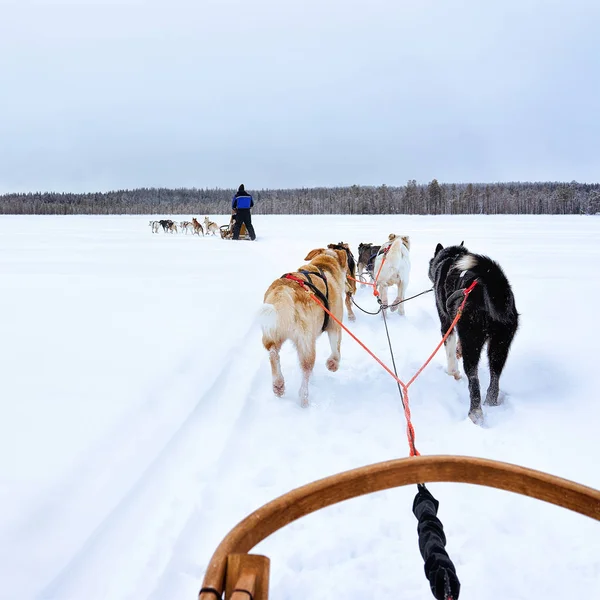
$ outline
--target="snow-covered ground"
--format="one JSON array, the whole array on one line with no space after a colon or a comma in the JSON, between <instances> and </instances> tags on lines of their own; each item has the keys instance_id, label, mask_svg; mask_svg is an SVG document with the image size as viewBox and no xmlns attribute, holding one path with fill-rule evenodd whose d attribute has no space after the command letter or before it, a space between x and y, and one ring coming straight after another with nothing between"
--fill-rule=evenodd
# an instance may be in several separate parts
<instances>
[{"instance_id":1,"label":"snow-covered ground","mask_svg":"<svg viewBox=\"0 0 600 600\"><path fill-rule=\"evenodd\" d=\"M467 419L468 389L445 374L443 350L411 388L411 409L421 454L462 454L510 461L600 488L600 371L598 364L600 273L600 219L591 217L439 217L369 216L253 217L259 240L235 243L217 238L151 233L147 217L0 217L0 407L0 597L10 599L195 599L209 557L228 530L251 511L288 490L339 471L407 455L405 423L395 383L348 335L342 339L342 362L337 374L326 371L327 338L320 337L317 363L310 386L311 408L300 409L296 396L301 378L292 347L283 348L282 363L288 391L282 400L272 395L269 365L254 318L270 281L300 266L308 250L337 241L382 243L390 232L412 236L410 294L429 288L427 265L436 243L459 243L499 260L512 284L522 322L500 384L506 398L501 408L485 408L486 427L477 427ZM597 522L551 505L500 491L458 484L432 484L465 599L595 598L600 585L600 529ZM271 598L278 599L385 598L424 599L431 597L418 548L412 502L416 489L412 486L349 501L296 522L257 547L272 558ZM400 377L409 378L439 341L439 327L432 294L408 302L405 317L390 315L390 328ZM382 319L358 312L351 329L389 364ZM369 289L360 289L355 300L369 310L377 306ZM483 389L488 379L485 358L480 370Z\"/></svg>"}]
</instances>

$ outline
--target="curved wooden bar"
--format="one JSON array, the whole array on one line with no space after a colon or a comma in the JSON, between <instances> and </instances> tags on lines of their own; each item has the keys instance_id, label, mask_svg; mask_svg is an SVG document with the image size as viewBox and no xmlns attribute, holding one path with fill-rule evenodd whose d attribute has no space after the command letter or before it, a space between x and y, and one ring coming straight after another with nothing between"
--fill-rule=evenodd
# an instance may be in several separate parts
<instances>
[{"instance_id":1,"label":"curved wooden bar","mask_svg":"<svg viewBox=\"0 0 600 600\"><path fill-rule=\"evenodd\" d=\"M270 535L293 521L322 508L359 496L383 490L410 484L434 482L450 482L467 483L500 489L535 498L566 508L600 521L600 491L553 475L511 464L481 458L441 455L437 456L421 456L382 462L337 474L296 489L264 505L235 526L222 541L211 558L204 577L203 588L211 588L220 594L224 588L227 558L231 554L246 553ZM199 594L199 600L215 600L217 594L210 592Z\"/></svg>"}]
</instances>

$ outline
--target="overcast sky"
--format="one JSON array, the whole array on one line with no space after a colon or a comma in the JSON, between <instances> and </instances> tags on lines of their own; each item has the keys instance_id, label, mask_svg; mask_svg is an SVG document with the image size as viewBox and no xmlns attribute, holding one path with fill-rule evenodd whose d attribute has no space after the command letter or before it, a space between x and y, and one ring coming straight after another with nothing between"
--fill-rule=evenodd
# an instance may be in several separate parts
<instances>
[{"instance_id":1,"label":"overcast sky","mask_svg":"<svg viewBox=\"0 0 600 600\"><path fill-rule=\"evenodd\" d=\"M568 180L600 181L600 0L362 0L102 0L54 1L0 0L0 191L100 191L147 186L188 187L234 187L243 181L249 189L272 187L405 184L407 180L457 182Z\"/></svg>"}]
</instances>

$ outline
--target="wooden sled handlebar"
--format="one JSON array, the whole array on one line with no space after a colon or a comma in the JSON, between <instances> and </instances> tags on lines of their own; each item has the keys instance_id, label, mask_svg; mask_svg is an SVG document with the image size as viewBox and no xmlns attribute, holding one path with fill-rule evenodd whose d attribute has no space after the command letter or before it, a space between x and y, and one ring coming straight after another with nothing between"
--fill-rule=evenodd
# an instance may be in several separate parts
<instances>
[{"instance_id":1,"label":"wooden sled handlebar","mask_svg":"<svg viewBox=\"0 0 600 600\"><path fill-rule=\"evenodd\" d=\"M251 549L270 535L290 523L317 510L355 497L409 484L436 482L454 482L475 484L509 491L541 500L563 507L600 521L600 491L577 483L542 472L511 464L481 458L441 455L437 456L421 456L382 462L333 475L296 489L264 505L235 526L221 542L210 560L205 575L199 600L216 600L226 588L226 600L234 596L241 598L247 591L241 591L239 581L253 581L253 600L267 600L269 562L266 557L247 554Z\"/></svg>"}]
</instances>

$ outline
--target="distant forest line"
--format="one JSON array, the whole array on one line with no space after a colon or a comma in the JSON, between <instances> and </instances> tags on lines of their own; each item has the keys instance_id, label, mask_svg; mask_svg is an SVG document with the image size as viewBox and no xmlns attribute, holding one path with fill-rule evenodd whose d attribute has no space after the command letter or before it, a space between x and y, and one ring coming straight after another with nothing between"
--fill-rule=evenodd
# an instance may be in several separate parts
<instances>
[{"instance_id":1,"label":"distant forest line","mask_svg":"<svg viewBox=\"0 0 600 600\"><path fill-rule=\"evenodd\" d=\"M254 197L255 205L253 212L257 214L402 214L429 215L468 214L600 214L600 184L548 182L530 183L452 184L440 183L435 179L427 184L419 184L412 179L404 186L357 186L324 188L276 189L250 190ZM59 215L91 215L140 214L163 215L230 214L233 189L161 188L139 188L101 193L58 193L44 192L9 194L0 195L0 214Z\"/></svg>"}]
</instances>

